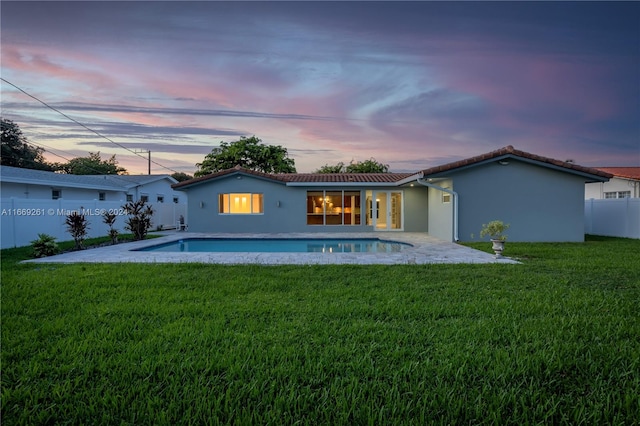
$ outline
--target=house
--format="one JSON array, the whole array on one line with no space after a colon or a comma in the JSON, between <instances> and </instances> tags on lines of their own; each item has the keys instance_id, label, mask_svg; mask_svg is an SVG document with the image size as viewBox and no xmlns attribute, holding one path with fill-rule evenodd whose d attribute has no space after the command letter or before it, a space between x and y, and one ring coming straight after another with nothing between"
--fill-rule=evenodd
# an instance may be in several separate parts
<instances>
[{"instance_id":1,"label":"house","mask_svg":"<svg viewBox=\"0 0 640 426\"><path fill-rule=\"evenodd\" d=\"M520 151L508 146L495 151L460 161L411 173L357 174L267 174L237 167L172 185L174 189L188 192L188 230L197 232L278 233L314 232L425 232L442 239L452 241L471 241L478 238L483 223L498 219L511 224L509 235L510 241L584 241L584 190L586 182L605 182L611 177L610 173Z\"/></svg>"},{"instance_id":2,"label":"house","mask_svg":"<svg viewBox=\"0 0 640 426\"><path fill-rule=\"evenodd\" d=\"M599 182L587 183L585 187L585 199L604 199L627 198L640 198L640 167L597 167L596 169L614 176L607 182Z\"/></svg>"},{"instance_id":3,"label":"house","mask_svg":"<svg viewBox=\"0 0 640 426\"><path fill-rule=\"evenodd\" d=\"M13 198L52 200L56 199L114 201L123 202L144 199L150 202L163 202L186 203L186 198L184 194L173 190L170 186L178 182L169 175L75 175L6 166L0 166L0 182L3 199Z\"/></svg>"},{"instance_id":4,"label":"house","mask_svg":"<svg viewBox=\"0 0 640 426\"><path fill-rule=\"evenodd\" d=\"M186 193L172 190L171 185L178 182L169 175L73 175L6 166L0 166L0 192L2 219L1 248L25 245L37 238L37 233L46 233L54 236L60 240L69 239L64 223L66 216L70 211L81 210L88 216L100 216L100 211L107 210L124 214L121 207L128 201L146 200L153 206L154 212L153 223L155 227L175 227L180 215L186 215ZM88 217L90 224L90 236L106 235L107 229L99 217ZM122 232L124 225L124 218L117 222Z\"/></svg>"}]
</instances>

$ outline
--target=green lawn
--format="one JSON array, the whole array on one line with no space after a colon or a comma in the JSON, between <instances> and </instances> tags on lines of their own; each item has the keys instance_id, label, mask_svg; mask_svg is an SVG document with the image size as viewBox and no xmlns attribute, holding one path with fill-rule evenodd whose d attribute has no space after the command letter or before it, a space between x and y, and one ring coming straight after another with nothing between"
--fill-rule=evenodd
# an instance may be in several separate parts
<instances>
[{"instance_id":1,"label":"green lawn","mask_svg":"<svg viewBox=\"0 0 640 426\"><path fill-rule=\"evenodd\" d=\"M582 425L637 424L640 414L640 240L590 237L586 243L539 244L507 243L506 255L522 259L523 265L273 266L247 266L130 264L76 265L16 264L28 254L26 249L2 250L2 354L2 424L278 424L376 425L429 424L578 424ZM488 243L473 246L488 249Z\"/></svg>"}]
</instances>

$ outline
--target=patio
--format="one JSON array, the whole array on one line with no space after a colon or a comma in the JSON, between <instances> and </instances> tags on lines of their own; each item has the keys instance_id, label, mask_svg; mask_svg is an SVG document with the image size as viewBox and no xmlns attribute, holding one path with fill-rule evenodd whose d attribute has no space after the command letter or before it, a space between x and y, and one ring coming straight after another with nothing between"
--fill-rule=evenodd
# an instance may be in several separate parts
<instances>
[{"instance_id":1,"label":"patio","mask_svg":"<svg viewBox=\"0 0 640 426\"><path fill-rule=\"evenodd\" d=\"M508 258L496 259L490 254L453 243L440 240L423 233L386 233L382 234L358 233L340 234L330 233L316 234L310 233L268 234L213 234L167 231L164 236L152 239L66 253L54 256L26 261L36 263L119 263L123 262L140 263L186 263L245 264L262 264L266 265L287 264L418 264L457 263L519 263ZM206 237L229 238L370 238L374 237L411 244L413 246L394 253L268 253L168 252L134 251L133 250L187 238L206 238Z\"/></svg>"}]
</instances>

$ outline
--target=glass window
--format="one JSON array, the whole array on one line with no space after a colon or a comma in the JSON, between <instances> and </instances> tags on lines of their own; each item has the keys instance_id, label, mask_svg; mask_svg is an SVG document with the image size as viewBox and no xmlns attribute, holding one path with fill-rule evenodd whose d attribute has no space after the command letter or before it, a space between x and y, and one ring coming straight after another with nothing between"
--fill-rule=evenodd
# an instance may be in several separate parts
<instances>
[{"instance_id":1,"label":"glass window","mask_svg":"<svg viewBox=\"0 0 640 426\"><path fill-rule=\"evenodd\" d=\"M105 201L106 199L106 193L104 192L99 192L99 201Z\"/></svg>"},{"instance_id":2,"label":"glass window","mask_svg":"<svg viewBox=\"0 0 640 426\"><path fill-rule=\"evenodd\" d=\"M344 225L361 225L360 198L360 191L344 191L344 209L343 207L344 214Z\"/></svg>"},{"instance_id":3,"label":"glass window","mask_svg":"<svg viewBox=\"0 0 640 426\"><path fill-rule=\"evenodd\" d=\"M175 204L179 203L179 197L173 197L173 203L177 203Z\"/></svg>"},{"instance_id":4,"label":"glass window","mask_svg":"<svg viewBox=\"0 0 640 426\"><path fill-rule=\"evenodd\" d=\"M52 199L57 199L62 198L61 190L57 189L52 189Z\"/></svg>"},{"instance_id":5,"label":"glass window","mask_svg":"<svg viewBox=\"0 0 640 426\"><path fill-rule=\"evenodd\" d=\"M307 191L307 225L361 225L360 200L361 198L360 191L333 191Z\"/></svg>"},{"instance_id":6,"label":"glass window","mask_svg":"<svg viewBox=\"0 0 640 426\"><path fill-rule=\"evenodd\" d=\"M631 195L631 191L614 191L612 192L605 192L604 194L604 198L608 199L623 198L629 198Z\"/></svg>"},{"instance_id":7,"label":"glass window","mask_svg":"<svg viewBox=\"0 0 640 426\"><path fill-rule=\"evenodd\" d=\"M325 191L325 205L326 225L343 225L342 218L342 206L343 204L342 191Z\"/></svg>"},{"instance_id":8,"label":"glass window","mask_svg":"<svg viewBox=\"0 0 640 426\"><path fill-rule=\"evenodd\" d=\"M219 194L219 214L261 214L264 212L263 205L263 194L259 193L226 193L222 194Z\"/></svg>"},{"instance_id":9,"label":"glass window","mask_svg":"<svg viewBox=\"0 0 640 426\"><path fill-rule=\"evenodd\" d=\"M157 202L159 203L163 203L164 201L164 196L162 195L157 195Z\"/></svg>"},{"instance_id":10,"label":"glass window","mask_svg":"<svg viewBox=\"0 0 640 426\"><path fill-rule=\"evenodd\" d=\"M307 191L307 225L324 225L324 191Z\"/></svg>"},{"instance_id":11,"label":"glass window","mask_svg":"<svg viewBox=\"0 0 640 426\"><path fill-rule=\"evenodd\" d=\"M259 194L256 193L252 194L251 211L252 214L258 214L263 213L263 194Z\"/></svg>"},{"instance_id":12,"label":"glass window","mask_svg":"<svg viewBox=\"0 0 640 426\"><path fill-rule=\"evenodd\" d=\"M133 202L133 195L131 194L126 194L126 201L129 202Z\"/></svg>"},{"instance_id":13,"label":"glass window","mask_svg":"<svg viewBox=\"0 0 640 426\"><path fill-rule=\"evenodd\" d=\"M141 201L145 202L145 203L149 201L149 199L148 195L141 195Z\"/></svg>"}]
</instances>

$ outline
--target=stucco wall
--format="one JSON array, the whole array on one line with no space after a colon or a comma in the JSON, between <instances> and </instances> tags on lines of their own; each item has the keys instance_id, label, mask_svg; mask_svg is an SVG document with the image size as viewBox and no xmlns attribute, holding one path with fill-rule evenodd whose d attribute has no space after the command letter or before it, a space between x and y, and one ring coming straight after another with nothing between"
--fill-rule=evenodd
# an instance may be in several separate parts
<instances>
[{"instance_id":1,"label":"stucco wall","mask_svg":"<svg viewBox=\"0 0 640 426\"><path fill-rule=\"evenodd\" d=\"M454 202L452 194L448 202L443 201L443 192L434 188L429 188L428 196L429 204L429 214L428 231L430 235L448 241L453 241L454 237L453 232L453 214ZM437 181L433 183L440 187L454 190L452 180L448 180Z\"/></svg>"},{"instance_id":2,"label":"stucco wall","mask_svg":"<svg viewBox=\"0 0 640 426\"><path fill-rule=\"evenodd\" d=\"M254 233L277 232L364 232L373 231L372 227L367 225L364 216L366 210L364 189L362 191L362 216L360 225L307 225L307 191L336 190L360 191L360 188L346 187L288 187L284 184L243 175L239 180L238 175L234 175L187 188L189 208L189 230L195 232L245 232ZM405 199L404 231L426 232L428 221L426 188L410 187L402 188ZM257 215L219 215L218 193L264 193L264 213Z\"/></svg>"},{"instance_id":3,"label":"stucco wall","mask_svg":"<svg viewBox=\"0 0 640 426\"><path fill-rule=\"evenodd\" d=\"M3 199L8 199L12 197L22 199L35 199L52 200L52 189L57 189L61 190L62 199L73 200L98 200L100 192L104 192L106 197L106 201L124 201L126 196L124 191L103 190L95 189L73 188L51 185L52 186L27 184L8 182L3 182L1 186L2 196Z\"/></svg>"},{"instance_id":4,"label":"stucco wall","mask_svg":"<svg viewBox=\"0 0 640 426\"><path fill-rule=\"evenodd\" d=\"M415 183L413 187L409 187L409 186L402 188L404 195L404 232L427 232L429 227L429 208L428 191L426 187L422 187Z\"/></svg>"},{"instance_id":5,"label":"stucco wall","mask_svg":"<svg viewBox=\"0 0 640 426\"><path fill-rule=\"evenodd\" d=\"M461 171L452 176L459 196L459 237L461 241L469 241L478 240L482 224L494 220L501 220L512 225L507 233L509 241L584 241L584 178L517 160L511 159L508 165L501 165L495 162Z\"/></svg>"},{"instance_id":6,"label":"stucco wall","mask_svg":"<svg viewBox=\"0 0 640 426\"><path fill-rule=\"evenodd\" d=\"M147 195L149 198L149 202L156 203L159 195L164 197L164 203L173 203L173 197L179 197L178 203L186 203L186 193L180 191L176 191L171 188L171 182L167 179L163 179L133 188L127 192L133 195L135 200L139 200L141 195Z\"/></svg>"},{"instance_id":7,"label":"stucco wall","mask_svg":"<svg viewBox=\"0 0 640 426\"><path fill-rule=\"evenodd\" d=\"M604 199L604 192L610 192L629 191L631 197L640 197L640 184L631 180L614 177L607 182L603 182L589 183L585 185L585 199Z\"/></svg>"}]
</instances>

